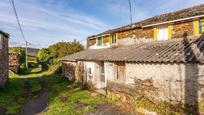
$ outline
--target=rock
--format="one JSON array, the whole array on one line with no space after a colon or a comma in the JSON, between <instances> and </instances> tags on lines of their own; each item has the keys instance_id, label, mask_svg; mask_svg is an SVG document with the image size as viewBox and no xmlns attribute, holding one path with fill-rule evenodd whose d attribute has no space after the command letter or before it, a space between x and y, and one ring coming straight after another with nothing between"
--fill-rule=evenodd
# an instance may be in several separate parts
<instances>
[{"instance_id":1,"label":"rock","mask_svg":"<svg viewBox=\"0 0 204 115\"><path fill-rule=\"evenodd\" d=\"M68 98L64 96L60 96L59 98L63 103L64 101L64 103L68 101Z\"/></svg>"}]
</instances>

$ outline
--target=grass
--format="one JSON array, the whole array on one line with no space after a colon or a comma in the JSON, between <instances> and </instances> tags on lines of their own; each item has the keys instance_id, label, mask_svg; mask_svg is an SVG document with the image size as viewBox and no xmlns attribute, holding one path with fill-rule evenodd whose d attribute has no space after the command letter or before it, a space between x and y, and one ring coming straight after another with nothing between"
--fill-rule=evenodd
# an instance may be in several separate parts
<instances>
[{"instance_id":1,"label":"grass","mask_svg":"<svg viewBox=\"0 0 204 115\"><path fill-rule=\"evenodd\" d=\"M5 88L6 89L0 89L0 107L4 107L7 111L6 114L13 115L15 115L20 113L22 108L28 100L28 94L29 94L24 85L24 83L22 77L24 77L28 78L29 88L29 92L34 95L40 93L38 92L42 91L43 86L39 83L40 82L35 80L36 77L40 77L41 79L45 81L49 88L48 93L49 102L46 111L42 114L47 115L80 115L88 113L95 110L95 105L99 104L103 104L105 102L109 99L110 101L108 102L115 104L119 103L123 104L123 101L120 99L114 98L108 95L108 99L104 97L90 91L86 90L84 90L84 85L83 85L79 83L74 83L71 81L67 81L66 79L55 73L55 71L59 71L57 66L53 66L48 71L25 75L17 75L13 73L10 73L10 78L9 82ZM161 114L174 114L174 115L182 113L182 110L173 106L169 106L169 104L165 102L161 102L156 104L151 102L151 101L144 98L138 97L137 96L134 100L134 106L138 108L144 108L148 110L155 111Z\"/></svg>"},{"instance_id":2,"label":"grass","mask_svg":"<svg viewBox=\"0 0 204 115\"><path fill-rule=\"evenodd\" d=\"M181 105L177 104L179 105L173 105L167 102L163 101L157 102L153 102L153 101L148 99L143 96L135 96L131 102L128 106L128 108L133 108L140 109L138 108L144 109L149 111L153 111L158 113L162 115L179 115L184 113L184 111ZM108 96L107 95L109 101L113 103L118 104L120 107L120 105L124 105L128 103L126 102L124 102L122 98L113 96L111 92ZM136 110L136 112L140 112L138 111ZM144 110L143 112L145 112Z\"/></svg>"},{"instance_id":3,"label":"grass","mask_svg":"<svg viewBox=\"0 0 204 115\"><path fill-rule=\"evenodd\" d=\"M20 68L19 69L19 74L22 75L28 75L33 74L42 73L42 69L40 65L36 62L38 61L33 61L29 60L28 65L29 69L28 67L27 69L25 63L21 64Z\"/></svg>"},{"instance_id":4,"label":"grass","mask_svg":"<svg viewBox=\"0 0 204 115\"><path fill-rule=\"evenodd\" d=\"M26 96L27 96L25 88L24 90L24 85L23 81L20 76L19 76L15 74L10 72L10 79L5 88L4 89L0 89L0 106L6 109L6 114L12 114L10 115L14 114L19 113L24 104L25 104L26 100Z\"/></svg>"},{"instance_id":5,"label":"grass","mask_svg":"<svg viewBox=\"0 0 204 115\"><path fill-rule=\"evenodd\" d=\"M19 75L17 75L13 73L10 74L10 79L7 85L4 89L0 89L0 107L4 107L7 111L6 114L13 115L20 114L21 110L28 100L28 96L30 93L34 96L39 93L39 92L42 91L43 86L34 78L39 77L45 81L49 88L48 93L49 103L48 110L42 114L47 115L56 115L60 114L67 115L79 115L90 112L95 110L94 105L102 103L105 99L105 98L99 95L89 91L83 89L84 87L85 86L79 83L74 83L71 81L67 81L66 79L55 73L55 71L59 71L58 66L53 66L50 70L33 74ZM28 79L29 88L25 88L23 77Z\"/></svg>"},{"instance_id":6,"label":"grass","mask_svg":"<svg viewBox=\"0 0 204 115\"><path fill-rule=\"evenodd\" d=\"M36 94L40 92L42 89L42 88L41 84L37 81L33 79L29 79L30 89L31 87L30 91L32 94Z\"/></svg>"},{"instance_id":7,"label":"grass","mask_svg":"<svg viewBox=\"0 0 204 115\"><path fill-rule=\"evenodd\" d=\"M12 72L10 72L9 75L9 80L5 87L5 88L0 89L0 108L4 108L6 110L6 114L13 115L20 114L21 110L26 103L28 99L29 92L33 94L35 94L42 90L42 85L41 87L40 83L33 79L35 77L39 75L43 74L45 73L38 74L20 75L15 74ZM27 90L29 89L25 87L23 77L27 77L28 78L29 88L30 91Z\"/></svg>"},{"instance_id":8,"label":"grass","mask_svg":"<svg viewBox=\"0 0 204 115\"><path fill-rule=\"evenodd\" d=\"M50 93L49 91L49 102L48 111L44 112L44 115L56 115L60 114L67 115L81 115L89 112L95 110L95 109L93 106L93 105L103 103L104 99L105 98L99 95L93 96L92 97L91 92L82 89L82 86L79 84L73 84L73 82L67 81L63 78L58 77L60 76L55 75L51 75L43 78L52 86L52 89Z\"/></svg>"},{"instance_id":9,"label":"grass","mask_svg":"<svg viewBox=\"0 0 204 115\"><path fill-rule=\"evenodd\" d=\"M149 110L154 111L163 115L179 115L183 113L184 113L183 109L181 105L171 105L170 103L163 101L161 101L157 103L155 103L151 101L146 98L142 97L135 97L135 106L138 108L144 108Z\"/></svg>"}]
</instances>

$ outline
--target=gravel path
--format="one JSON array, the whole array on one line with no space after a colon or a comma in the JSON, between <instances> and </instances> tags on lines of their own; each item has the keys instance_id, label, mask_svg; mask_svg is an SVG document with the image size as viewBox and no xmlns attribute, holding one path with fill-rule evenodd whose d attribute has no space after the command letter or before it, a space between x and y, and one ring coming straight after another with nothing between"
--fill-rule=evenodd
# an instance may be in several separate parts
<instances>
[{"instance_id":1,"label":"gravel path","mask_svg":"<svg viewBox=\"0 0 204 115\"><path fill-rule=\"evenodd\" d=\"M22 111L22 115L40 115L40 113L44 111L48 104L48 88L46 87L46 83L40 78L39 77L34 79L39 82L41 84L42 88L42 89L39 94L38 94L36 98L33 98L33 96L28 97L30 98L26 105L24 107ZM25 80L25 85L27 85L28 87L29 83L28 85L28 80Z\"/></svg>"}]
</instances>

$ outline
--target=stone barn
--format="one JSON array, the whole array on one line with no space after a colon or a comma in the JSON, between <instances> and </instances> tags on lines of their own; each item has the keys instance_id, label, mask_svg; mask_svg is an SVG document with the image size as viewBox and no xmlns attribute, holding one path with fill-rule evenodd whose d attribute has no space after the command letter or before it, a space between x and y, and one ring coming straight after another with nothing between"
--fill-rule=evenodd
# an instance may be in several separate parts
<instances>
[{"instance_id":1,"label":"stone barn","mask_svg":"<svg viewBox=\"0 0 204 115\"><path fill-rule=\"evenodd\" d=\"M18 73L20 66L20 57L18 53L10 52L9 53L9 70L10 70L15 73Z\"/></svg>"},{"instance_id":2,"label":"stone barn","mask_svg":"<svg viewBox=\"0 0 204 115\"><path fill-rule=\"evenodd\" d=\"M3 87L8 79L8 72L9 68L8 61L8 41L9 35L6 33L2 31L0 31L0 87Z\"/></svg>"}]
</instances>

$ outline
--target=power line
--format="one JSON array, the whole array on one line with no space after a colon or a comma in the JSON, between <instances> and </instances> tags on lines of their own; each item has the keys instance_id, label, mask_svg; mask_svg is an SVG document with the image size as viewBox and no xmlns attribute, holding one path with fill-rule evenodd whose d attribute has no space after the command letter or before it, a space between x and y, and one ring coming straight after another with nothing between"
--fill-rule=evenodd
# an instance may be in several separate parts
<instances>
[{"instance_id":1,"label":"power line","mask_svg":"<svg viewBox=\"0 0 204 115\"><path fill-rule=\"evenodd\" d=\"M132 5L131 0L128 0L129 6L129 14L130 22L131 32L132 38L133 36L133 30L132 25L133 25L132 12Z\"/></svg>"},{"instance_id":2,"label":"power line","mask_svg":"<svg viewBox=\"0 0 204 115\"><path fill-rule=\"evenodd\" d=\"M11 0L11 4L13 8L14 13L17 20L18 25L23 39L24 40L26 45L25 47L26 59L26 63L25 61L26 65L26 68L28 68L28 55L27 57L28 51L28 45L30 44L26 39L23 31L22 28L20 21L18 17L17 11L15 5L14 0Z\"/></svg>"},{"instance_id":3,"label":"power line","mask_svg":"<svg viewBox=\"0 0 204 115\"><path fill-rule=\"evenodd\" d=\"M25 38L25 36L21 26L20 21L18 17L17 11L15 5L14 1L12 0L11 0L11 4L13 8L14 13L17 20L18 25L23 39L26 43L27 42Z\"/></svg>"}]
</instances>

